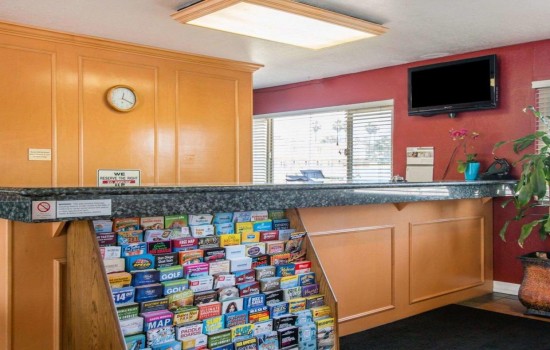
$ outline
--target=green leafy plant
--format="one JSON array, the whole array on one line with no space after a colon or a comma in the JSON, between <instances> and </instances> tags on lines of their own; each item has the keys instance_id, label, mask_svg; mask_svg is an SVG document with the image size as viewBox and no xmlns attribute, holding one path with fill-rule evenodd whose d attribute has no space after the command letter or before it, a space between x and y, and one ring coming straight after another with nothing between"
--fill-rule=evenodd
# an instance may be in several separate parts
<instances>
[{"instance_id":1,"label":"green leafy plant","mask_svg":"<svg viewBox=\"0 0 550 350\"><path fill-rule=\"evenodd\" d=\"M465 161L461 159L457 160L457 171L460 173L464 173L467 167L467 163L477 162L477 154L474 149L473 142L479 137L479 133L462 128L463 129L457 130L453 129L449 130L449 134L453 140L458 142L452 154L451 159L452 159L459 148L462 148L465 157Z\"/></svg>"},{"instance_id":2,"label":"green leafy plant","mask_svg":"<svg viewBox=\"0 0 550 350\"><path fill-rule=\"evenodd\" d=\"M500 232L500 237L506 242L506 232L511 221L519 221L525 219L527 215L531 213L534 208L539 207L543 204L548 206L548 203L542 202L547 193L547 186L550 181L550 136L545 131L538 131L514 140L500 142L494 145L493 152L501 146L511 143L516 154L520 154L538 140L542 142L542 147L539 153L524 153L519 160L514 162L514 166L521 165L521 175L519 180L515 187L514 196L502 204L503 209L510 203L514 203L516 210L516 215L511 219L506 221ZM518 243L522 248L525 241L537 226L540 239L545 240L550 234L550 215L547 213L534 216L537 218L522 225L520 234L518 239ZM532 106L528 106L523 111L531 114L547 126L550 126L550 116L544 116L536 109Z\"/></svg>"}]
</instances>

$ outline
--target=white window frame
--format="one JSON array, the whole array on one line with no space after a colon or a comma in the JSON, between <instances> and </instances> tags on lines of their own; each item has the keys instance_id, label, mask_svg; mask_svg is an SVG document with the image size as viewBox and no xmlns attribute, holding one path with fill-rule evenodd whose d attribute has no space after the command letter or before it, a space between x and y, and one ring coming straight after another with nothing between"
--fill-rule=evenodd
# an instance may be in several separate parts
<instances>
[{"instance_id":1,"label":"white window frame","mask_svg":"<svg viewBox=\"0 0 550 350\"><path fill-rule=\"evenodd\" d=\"M532 81L532 88L536 90L535 102L535 106L539 112L544 115L550 115L550 80L545 80L541 81ZM545 131L550 135L550 131L547 126L538 120L537 119L536 126L536 131ZM537 140L535 144L536 150L538 153L543 146L542 143Z\"/></svg>"},{"instance_id":2,"label":"white window frame","mask_svg":"<svg viewBox=\"0 0 550 350\"><path fill-rule=\"evenodd\" d=\"M266 128L271 132L272 124L272 119L294 116L317 114L348 111L352 112L356 110L382 108L384 109L391 108L391 125L390 166L388 180L389 182L393 169L393 148L394 126L394 99L385 100L370 102L355 104L344 105L302 110L256 115L252 118L256 121L263 119L267 120ZM261 181L259 176L253 172L253 179L254 183L273 182L272 147L268 139L266 140L261 140L261 148L268 152L265 154L266 160L266 166L262 167L262 171L267 171L266 181ZM350 182L351 170L350 165L352 158L348 156L347 173L347 178ZM253 160L254 164L260 157L253 148ZM257 145L257 141L253 134L253 142L255 148ZM351 133L348 129L348 135Z\"/></svg>"}]
</instances>

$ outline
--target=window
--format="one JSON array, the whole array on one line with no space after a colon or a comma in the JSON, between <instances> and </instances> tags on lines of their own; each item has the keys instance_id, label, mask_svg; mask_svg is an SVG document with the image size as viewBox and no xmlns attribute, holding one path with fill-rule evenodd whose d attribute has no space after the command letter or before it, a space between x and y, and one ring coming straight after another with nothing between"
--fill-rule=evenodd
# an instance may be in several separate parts
<instances>
[{"instance_id":1,"label":"window","mask_svg":"<svg viewBox=\"0 0 550 350\"><path fill-rule=\"evenodd\" d=\"M358 181L385 182L390 179L392 171L392 135L393 101L381 101L381 102L294 112L255 116L253 124L253 183L277 183L322 177L331 181Z\"/></svg>"},{"instance_id":2,"label":"window","mask_svg":"<svg viewBox=\"0 0 550 350\"><path fill-rule=\"evenodd\" d=\"M550 114L550 80L544 81L537 81L532 83L532 87L536 89L536 99L535 104L536 108L540 111L542 115L549 116ZM545 131L549 133L548 125L546 125L538 120L537 121L537 130ZM536 150L539 151L543 147L542 143L537 141Z\"/></svg>"},{"instance_id":3,"label":"window","mask_svg":"<svg viewBox=\"0 0 550 350\"><path fill-rule=\"evenodd\" d=\"M536 81L532 82L532 86L535 90L535 106L538 110L543 116L550 116L550 80L546 80L544 81ZM536 127L537 131L544 131L548 134L550 134L550 130L547 124L544 123L537 119L536 123ZM544 203L546 205L550 200L550 190L547 183L546 193L545 197L539 200L540 203ZM539 153L544 146L544 143L539 140L535 140L535 146L536 152Z\"/></svg>"}]
</instances>

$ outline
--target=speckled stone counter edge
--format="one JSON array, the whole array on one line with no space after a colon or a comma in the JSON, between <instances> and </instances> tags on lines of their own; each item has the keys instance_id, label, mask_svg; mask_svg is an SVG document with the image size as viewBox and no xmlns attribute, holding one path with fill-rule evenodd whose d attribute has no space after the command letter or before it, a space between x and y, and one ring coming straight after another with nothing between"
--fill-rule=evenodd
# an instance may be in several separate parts
<instances>
[{"instance_id":1,"label":"speckled stone counter edge","mask_svg":"<svg viewBox=\"0 0 550 350\"><path fill-rule=\"evenodd\" d=\"M461 199L512 196L515 181L498 181L446 182L414 183L381 183L309 184L200 186L109 188L83 187L49 188L0 188L0 218L26 222L38 222L125 217L162 216L183 213L210 213L226 211L235 211L354 205ZM32 203L40 201L105 200L111 201L111 216L84 216L47 220L32 220Z\"/></svg>"}]
</instances>

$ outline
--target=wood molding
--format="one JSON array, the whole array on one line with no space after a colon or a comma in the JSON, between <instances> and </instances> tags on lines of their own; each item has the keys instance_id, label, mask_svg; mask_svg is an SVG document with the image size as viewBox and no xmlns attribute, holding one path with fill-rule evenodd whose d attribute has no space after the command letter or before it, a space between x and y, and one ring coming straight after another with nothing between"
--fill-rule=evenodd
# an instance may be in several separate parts
<instances>
[{"instance_id":1,"label":"wood molding","mask_svg":"<svg viewBox=\"0 0 550 350\"><path fill-rule=\"evenodd\" d=\"M64 259L54 259L53 264L53 330L54 334L52 335L53 341L53 349L56 350L66 349L67 347L63 340L67 338L63 336L64 313L66 306L64 302L65 298L66 283L67 265L67 259L63 258Z\"/></svg>"},{"instance_id":2,"label":"wood molding","mask_svg":"<svg viewBox=\"0 0 550 350\"><path fill-rule=\"evenodd\" d=\"M188 53L142 45L76 34L67 33L13 23L0 21L0 33L35 39L44 40L52 42L68 44L98 49L108 50L139 55L172 60L225 69L239 70L245 72L253 72L264 66L259 64L210 57L197 54Z\"/></svg>"},{"instance_id":3,"label":"wood molding","mask_svg":"<svg viewBox=\"0 0 550 350\"><path fill-rule=\"evenodd\" d=\"M358 227L356 227L343 229L339 230L321 231L316 232L310 235L313 237L317 236L332 235L338 235L348 233L352 233L362 231L371 231L383 229L388 229L395 230L395 225L382 225L378 226Z\"/></svg>"},{"instance_id":4,"label":"wood molding","mask_svg":"<svg viewBox=\"0 0 550 350\"><path fill-rule=\"evenodd\" d=\"M241 115L239 112L240 107L239 104L240 99L239 96L239 80L233 78L235 95L234 94L235 102L235 109L234 113L235 117L235 139L236 141L234 145L235 149L235 180L237 183L241 181L240 174L240 160L241 156L240 149L241 145L240 130L240 119Z\"/></svg>"},{"instance_id":5,"label":"wood molding","mask_svg":"<svg viewBox=\"0 0 550 350\"><path fill-rule=\"evenodd\" d=\"M435 299L442 296L460 291L467 290L475 287L482 286L483 286L485 282L484 281L480 281L480 282L470 284L461 286L461 287L445 290L438 293L435 293L430 295L426 295L418 298L412 299L411 299L410 303L413 304L420 302L425 301L432 299Z\"/></svg>"},{"instance_id":6,"label":"wood molding","mask_svg":"<svg viewBox=\"0 0 550 350\"><path fill-rule=\"evenodd\" d=\"M395 305L390 305L388 306L372 310L370 310L366 312L356 314L341 318L338 319L338 323L342 323L360 318L367 316L376 314L382 312L391 310L395 309Z\"/></svg>"}]
</instances>

